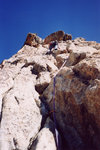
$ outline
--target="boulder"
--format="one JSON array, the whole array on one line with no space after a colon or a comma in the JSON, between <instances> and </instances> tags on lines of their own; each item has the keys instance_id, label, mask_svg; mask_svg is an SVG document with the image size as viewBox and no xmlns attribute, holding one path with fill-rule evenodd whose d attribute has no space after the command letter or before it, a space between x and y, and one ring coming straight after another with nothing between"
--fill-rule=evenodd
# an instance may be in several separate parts
<instances>
[{"instance_id":1,"label":"boulder","mask_svg":"<svg viewBox=\"0 0 100 150\"><path fill-rule=\"evenodd\" d=\"M60 68L62 66L66 59L67 59L68 62L69 53L68 55L68 53L66 54L60 54L56 56L57 63L57 67Z\"/></svg>"},{"instance_id":2,"label":"boulder","mask_svg":"<svg viewBox=\"0 0 100 150\"><path fill-rule=\"evenodd\" d=\"M68 45L67 49L70 54L68 60L68 64L70 65L74 65L81 61L82 60L87 57L89 57L93 54L97 52L97 50L95 48L87 46L75 46L75 44L74 43L70 43L72 44Z\"/></svg>"},{"instance_id":3,"label":"boulder","mask_svg":"<svg viewBox=\"0 0 100 150\"><path fill-rule=\"evenodd\" d=\"M42 39L39 37L34 33L28 33L26 40L24 44L24 45L35 46L33 47L38 47L40 43L41 44L42 43Z\"/></svg>"},{"instance_id":4,"label":"boulder","mask_svg":"<svg viewBox=\"0 0 100 150\"><path fill-rule=\"evenodd\" d=\"M48 72L41 72L38 77L36 83L35 87L36 91L40 94L42 94L45 89L46 89L49 84L51 80L50 73Z\"/></svg>"},{"instance_id":5,"label":"boulder","mask_svg":"<svg viewBox=\"0 0 100 150\"><path fill-rule=\"evenodd\" d=\"M48 44L52 41L56 41L55 40L59 41L63 40L64 34L65 34L64 31L59 31L55 32L51 34L44 39L44 44Z\"/></svg>"},{"instance_id":6,"label":"boulder","mask_svg":"<svg viewBox=\"0 0 100 150\"><path fill-rule=\"evenodd\" d=\"M63 38L64 41L71 40L72 40L72 35L70 34L65 34Z\"/></svg>"},{"instance_id":7,"label":"boulder","mask_svg":"<svg viewBox=\"0 0 100 150\"><path fill-rule=\"evenodd\" d=\"M37 137L34 142L30 150L56 150L56 145L54 135L54 124L52 120L48 118L45 124L43 129L38 133Z\"/></svg>"},{"instance_id":8,"label":"boulder","mask_svg":"<svg viewBox=\"0 0 100 150\"><path fill-rule=\"evenodd\" d=\"M90 46L98 50L100 50L100 43L98 43L95 41L89 41L88 44L88 46Z\"/></svg>"}]
</instances>

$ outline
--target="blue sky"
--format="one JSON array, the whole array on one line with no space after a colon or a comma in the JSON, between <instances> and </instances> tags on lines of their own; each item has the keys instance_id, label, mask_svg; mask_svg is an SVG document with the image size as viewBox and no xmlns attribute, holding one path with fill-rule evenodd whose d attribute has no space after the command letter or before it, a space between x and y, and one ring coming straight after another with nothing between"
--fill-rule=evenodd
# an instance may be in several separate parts
<instances>
[{"instance_id":1,"label":"blue sky","mask_svg":"<svg viewBox=\"0 0 100 150\"><path fill-rule=\"evenodd\" d=\"M5 59L7 59L17 52L22 46L26 38L28 32L37 33L40 37L44 38L51 33L52 33L58 30L63 30L67 33L72 34L73 40L77 37L84 37L86 40L91 41L96 41L100 43L100 0L0 0L0 62Z\"/></svg>"}]
</instances>

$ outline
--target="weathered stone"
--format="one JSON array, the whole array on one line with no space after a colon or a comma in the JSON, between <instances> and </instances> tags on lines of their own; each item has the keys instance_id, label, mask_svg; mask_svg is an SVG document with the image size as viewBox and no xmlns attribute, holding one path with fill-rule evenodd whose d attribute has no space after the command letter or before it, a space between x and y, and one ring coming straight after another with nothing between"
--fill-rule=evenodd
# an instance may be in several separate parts
<instances>
[{"instance_id":1,"label":"weathered stone","mask_svg":"<svg viewBox=\"0 0 100 150\"><path fill-rule=\"evenodd\" d=\"M66 48L69 53L76 50L76 47L74 43L71 42L73 41L69 42L68 43Z\"/></svg>"},{"instance_id":2,"label":"weathered stone","mask_svg":"<svg viewBox=\"0 0 100 150\"><path fill-rule=\"evenodd\" d=\"M99 102L100 96L100 89L100 66L99 57L98 54L96 58L96 56L91 58L86 59L80 62L71 69L71 68L64 67L59 73L56 77L56 83L55 87L56 89L55 96L56 114L57 122L62 130L63 134L70 149L75 150L80 149L78 150L91 149L100 149L99 143L100 137L100 117L98 117L100 112ZM53 79L52 81L45 91L44 91L43 95L45 98L51 110L53 109Z\"/></svg>"},{"instance_id":3,"label":"weathered stone","mask_svg":"<svg viewBox=\"0 0 100 150\"><path fill-rule=\"evenodd\" d=\"M3 94L7 92L7 91L13 87L14 82L13 81L13 77L12 79L6 71L8 70L4 71L6 70L1 70L0 73L0 88L1 86L0 91L0 95L3 96Z\"/></svg>"},{"instance_id":4,"label":"weathered stone","mask_svg":"<svg viewBox=\"0 0 100 150\"><path fill-rule=\"evenodd\" d=\"M24 45L35 46L33 47L38 47L40 43L41 44L42 43L42 39L35 34L33 33L28 33L26 40L24 44Z\"/></svg>"},{"instance_id":5,"label":"weathered stone","mask_svg":"<svg viewBox=\"0 0 100 150\"><path fill-rule=\"evenodd\" d=\"M54 77L56 74L55 89L55 105L56 125L61 137L61 141L62 145L61 150L85 150L100 150L100 143L99 145L100 138L100 73L100 43L96 43L95 41L89 41L89 42L82 38L78 38L74 40L69 40L66 34L67 41L63 41L64 35L65 35L63 31L59 31L48 36L44 41L47 42L45 45L41 44L41 39L38 39L37 35L32 34L27 37L27 45L25 44L17 53L7 60L4 60L0 66L0 150L13 150L11 149L27 150L27 149L31 150L57 149L54 138L54 127L52 121L46 118L49 116L53 119L52 113L51 113L54 109ZM48 50L48 42L55 39L59 40L58 41L58 51L53 50L50 54L46 54ZM67 60L65 65L60 69L65 60Z\"/></svg>"},{"instance_id":6,"label":"weathered stone","mask_svg":"<svg viewBox=\"0 0 100 150\"><path fill-rule=\"evenodd\" d=\"M72 40L72 35L70 34L65 34L64 31L59 31L55 32L51 34L44 39L44 44L48 44L52 41L56 41L55 40L59 41L63 41Z\"/></svg>"},{"instance_id":7,"label":"weathered stone","mask_svg":"<svg viewBox=\"0 0 100 150\"><path fill-rule=\"evenodd\" d=\"M75 67L73 69L76 74L81 77L87 80L87 81L93 79L98 79L99 78L100 80L100 59L98 58L95 59L95 56L94 58L88 59L86 59L80 62L79 64L75 65Z\"/></svg>"},{"instance_id":8,"label":"weathered stone","mask_svg":"<svg viewBox=\"0 0 100 150\"><path fill-rule=\"evenodd\" d=\"M48 44L52 41L56 41L55 40L59 41L63 40L64 35L64 31L58 31L56 32L55 32L51 34L44 39L44 44Z\"/></svg>"},{"instance_id":9,"label":"weathered stone","mask_svg":"<svg viewBox=\"0 0 100 150\"><path fill-rule=\"evenodd\" d=\"M37 79L35 87L36 91L40 94L42 94L45 89L46 89L49 84L51 80L50 73L48 72L42 72L41 74L40 72L38 79Z\"/></svg>"},{"instance_id":10,"label":"weathered stone","mask_svg":"<svg viewBox=\"0 0 100 150\"><path fill-rule=\"evenodd\" d=\"M100 50L100 43L98 43L95 41L89 41L88 44L88 46L90 46L98 50Z\"/></svg>"},{"instance_id":11,"label":"weathered stone","mask_svg":"<svg viewBox=\"0 0 100 150\"><path fill-rule=\"evenodd\" d=\"M40 111L36 104L35 100L40 98L39 97L38 93L35 91L34 87L34 83L32 82L32 78L28 77L30 76L18 75L14 81L14 88L11 90L4 96L3 101L3 111L1 123L1 128L0 130L2 134L0 135L2 139L0 146L0 148L1 150L5 150L4 148L6 143L8 145L8 149L21 149L26 150L28 147L30 143L31 138L34 139L40 128L41 124L41 116ZM6 141L4 140L7 139Z\"/></svg>"},{"instance_id":12,"label":"weathered stone","mask_svg":"<svg viewBox=\"0 0 100 150\"><path fill-rule=\"evenodd\" d=\"M77 46L83 47L84 46L88 46L88 41L87 41L83 38L79 37L81 38L76 38L74 41L73 39L73 43Z\"/></svg>"},{"instance_id":13,"label":"weathered stone","mask_svg":"<svg viewBox=\"0 0 100 150\"><path fill-rule=\"evenodd\" d=\"M83 59L90 56L94 53L98 51L97 50L91 47L87 46L82 47L76 46L73 44L71 44L68 48L68 52L70 52L70 53L69 57L68 62L70 65L74 65L81 61Z\"/></svg>"},{"instance_id":14,"label":"weathered stone","mask_svg":"<svg viewBox=\"0 0 100 150\"><path fill-rule=\"evenodd\" d=\"M72 40L72 35L70 34L65 34L63 38L64 41L71 40Z\"/></svg>"},{"instance_id":15,"label":"weathered stone","mask_svg":"<svg viewBox=\"0 0 100 150\"><path fill-rule=\"evenodd\" d=\"M70 148L74 147L74 149L79 149L79 147L83 148L83 143L81 138L80 135L78 135L77 131L80 126L80 118L81 118L79 114L80 111L78 107L79 107L78 105L82 103L82 96L83 98L82 90L86 88L85 84L81 83L78 79L74 77L74 74L72 70L65 67L58 75L56 78L56 91L55 95L56 109L56 113L57 123L58 123L60 128L62 128L62 131L65 138ZM51 110L53 109L53 101L52 103L53 97L53 82L51 82L51 83L45 91L44 94L44 98L45 96L46 100L48 103ZM74 127L71 125L74 124ZM77 84L77 88L76 86ZM75 130L74 128L75 126Z\"/></svg>"},{"instance_id":16,"label":"weathered stone","mask_svg":"<svg viewBox=\"0 0 100 150\"><path fill-rule=\"evenodd\" d=\"M39 133L36 139L33 144L33 145L30 150L56 150L56 146L54 136L54 125L52 121L48 118L45 125L44 126L44 127Z\"/></svg>"},{"instance_id":17,"label":"weathered stone","mask_svg":"<svg viewBox=\"0 0 100 150\"><path fill-rule=\"evenodd\" d=\"M57 63L57 67L60 68L62 66L66 59L67 59L68 62L69 53L68 55L68 53L66 54L61 54L56 56Z\"/></svg>"},{"instance_id":18,"label":"weathered stone","mask_svg":"<svg viewBox=\"0 0 100 150\"><path fill-rule=\"evenodd\" d=\"M21 149L25 150L29 148L34 140L41 127L42 117L45 117L45 115L41 116L41 102L39 98L39 94L43 92L50 82L51 80L51 74L53 77L53 75L58 69L56 66L56 62L55 58L51 55L47 56L45 54L47 50L46 48L42 47L42 45L41 44L38 48L27 46L29 45L25 45L18 53L10 58L10 59L3 61L2 65L0 72L0 87L1 85L0 92L0 119L1 123L0 134L0 150L4 150ZM45 120L45 118L42 119ZM41 88L42 90L39 89Z\"/></svg>"}]
</instances>

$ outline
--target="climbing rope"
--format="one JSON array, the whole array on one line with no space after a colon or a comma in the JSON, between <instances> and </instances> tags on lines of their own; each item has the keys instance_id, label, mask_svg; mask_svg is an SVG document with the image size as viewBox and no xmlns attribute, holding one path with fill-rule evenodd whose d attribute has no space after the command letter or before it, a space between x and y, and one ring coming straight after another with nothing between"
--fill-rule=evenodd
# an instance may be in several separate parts
<instances>
[{"instance_id":1,"label":"climbing rope","mask_svg":"<svg viewBox=\"0 0 100 150\"><path fill-rule=\"evenodd\" d=\"M56 77L58 73L59 73L66 63L67 61L67 60L66 58L64 62L58 71L57 72L55 76L53 77Z\"/></svg>"},{"instance_id":2,"label":"climbing rope","mask_svg":"<svg viewBox=\"0 0 100 150\"><path fill-rule=\"evenodd\" d=\"M58 150L60 150L59 143L59 134L57 130L56 116L55 109L55 91L56 77L57 75L64 66L67 61L67 59L66 59L58 71L54 77L53 82L53 112L52 110L53 114L54 125L55 131L55 138L57 149Z\"/></svg>"},{"instance_id":3,"label":"climbing rope","mask_svg":"<svg viewBox=\"0 0 100 150\"><path fill-rule=\"evenodd\" d=\"M55 88L56 78L54 76L53 87L53 117L54 123L55 133L56 145L58 148L58 137L56 133L57 128L56 124L56 120L55 107Z\"/></svg>"}]
</instances>

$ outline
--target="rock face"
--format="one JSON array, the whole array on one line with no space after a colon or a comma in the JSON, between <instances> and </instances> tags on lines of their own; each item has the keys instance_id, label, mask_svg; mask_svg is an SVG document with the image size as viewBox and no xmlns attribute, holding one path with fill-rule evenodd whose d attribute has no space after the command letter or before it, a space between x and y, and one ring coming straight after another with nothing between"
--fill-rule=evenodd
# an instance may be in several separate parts
<instances>
[{"instance_id":1,"label":"rock face","mask_svg":"<svg viewBox=\"0 0 100 150\"><path fill-rule=\"evenodd\" d=\"M59 149L62 150L100 150L100 143L99 145L100 138L100 73L100 44L93 41L87 41L82 38L78 38L74 40L71 40L71 36L69 34L69 40L66 35L66 40L63 39L65 34L63 31L60 31L47 37L44 42L45 44L41 44L40 38L36 40L37 36L34 34L28 34L25 44L22 49L19 50L18 53L13 56L8 60L4 60L0 66L0 150L10 150L14 149L19 150L56 150L58 147L56 146L55 129L55 124L52 113L54 109L54 77L55 75L55 106L56 124L56 128L59 132ZM48 50L48 42L57 36L59 49L56 51L52 51L52 53L47 55L46 53ZM62 68L62 64L66 61L65 65Z\"/></svg>"},{"instance_id":2,"label":"rock face","mask_svg":"<svg viewBox=\"0 0 100 150\"><path fill-rule=\"evenodd\" d=\"M0 129L0 150L8 150L17 149L24 150L29 149L32 143L35 139L41 127L41 124L43 119L45 120L46 109L44 109L44 104L40 101L39 97L41 92L39 91L42 91L47 87L51 80L51 78L56 70L58 70L56 66L56 61L53 56L47 56L42 53L46 53L47 49L41 46L37 48L25 45L18 53L9 59L2 62L1 66L0 75L0 113L0 118L1 122ZM37 89L40 85L41 89L37 90ZM43 111L45 111L45 114L42 114ZM49 138L54 138L53 135ZM52 66L51 63L51 59L52 61ZM49 132L49 129L46 131Z\"/></svg>"},{"instance_id":3,"label":"rock face","mask_svg":"<svg viewBox=\"0 0 100 150\"><path fill-rule=\"evenodd\" d=\"M69 44L67 48L70 53L68 60L65 67L57 74L55 88L56 88L55 97L56 115L58 126L61 130L69 149L74 150L83 150L85 149L90 150L100 149L99 143L100 137L100 106L99 108L100 100L100 59L99 61L100 55L100 49L94 49L92 45L92 47L87 46L88 42L84 41L80 41L79 44L84 44L75 46L75 41L73 41L73 42ZM50 84L43 94L48 104L50 109L52 110L53 106L53 94L52 94L54 89L53 86L53 79Z\"/></svg>"}]
</instances>

